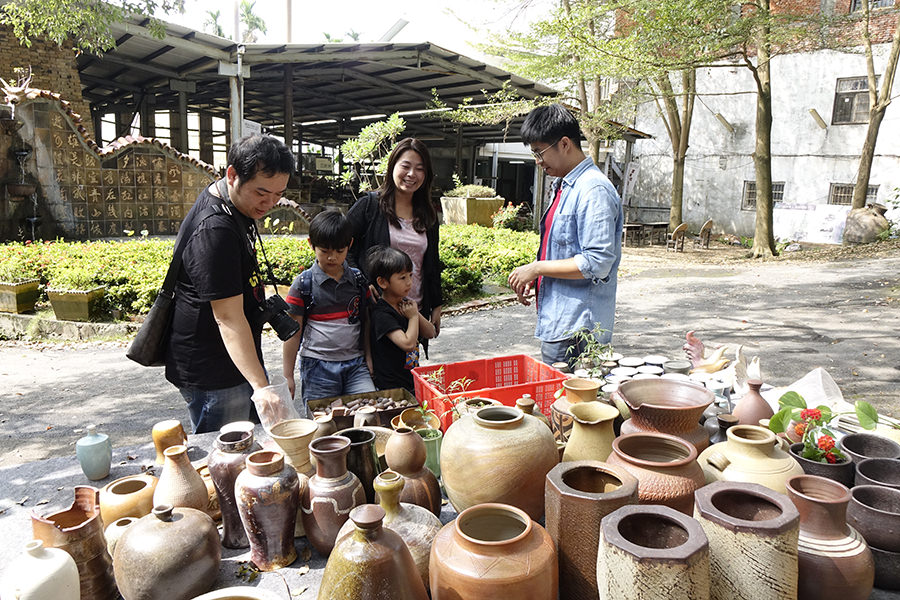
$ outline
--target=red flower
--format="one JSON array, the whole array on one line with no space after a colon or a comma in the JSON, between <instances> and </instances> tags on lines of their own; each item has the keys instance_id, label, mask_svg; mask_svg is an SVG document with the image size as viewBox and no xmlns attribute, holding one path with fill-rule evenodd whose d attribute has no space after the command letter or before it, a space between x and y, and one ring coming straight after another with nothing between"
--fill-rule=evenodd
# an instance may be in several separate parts
<instances>
[{"instance_id":1,"label":"red flower","mask_svg":"<svg viewBox=\"0 0 900 600\"><path fill-rule=\"evenodd\" d=\"M834 448L835 442L833 438L827 435L823 435L818 439L817 444L819 448L824 451L829 451Z\"/></svg>"},{"instance_id":2,"label":"red flower","mask_svg":"<svg viewBox=\"0 0 900 600\"><path fill-rule=\"evenodd\" d=\"M797 436L802 438L804 435L808 426L808 424L804 422L800 423L796 423L794 427L794 431Z\"/></svg>"},{"instance_id":3,"label":"red flower","mask_svg":"<svg viewBox=\"0 0 900 600\"><path fill-rule=\"evenodd\" d=\"M830 452L828 452L824 455L826 460L829 464L834 464L838 461L836 455Z\"/></svg>"},{"instance_id":4,"label":"red flower","mask_svg":"<svg viewBox=\"0 0 900 600\"><path fill-rule=\"evenodd\" d=\"M806 421L811 420L820 420L822 416L821 410L817 409L803 409L801 412L801 418Z\"/></svg>"}]
</instances>

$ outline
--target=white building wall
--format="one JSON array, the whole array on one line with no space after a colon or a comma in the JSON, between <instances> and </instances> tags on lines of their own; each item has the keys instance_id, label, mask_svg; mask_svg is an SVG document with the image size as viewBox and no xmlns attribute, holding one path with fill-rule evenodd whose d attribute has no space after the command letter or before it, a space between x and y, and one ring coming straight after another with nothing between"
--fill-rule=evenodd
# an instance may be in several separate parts
<instances>
[{"instance_id":1,"label":"white building wall","mask_svg":"<svg viewBox=\"0 0 900 600\"><path fill-rule=\"evenodd\" d=\"M773 123L772 134L772 160L773 182L785 182L784 202L794 204L827 204L831 183L854 183L867 124L831 125L837 78L865 76L865 57L861 54L822 51L779 56L772 60ZM741 209L744 181L756 180L752 156L755 139L755 85L749 70L738 65L699 69L697 79L699 98L696 102L685 171L684 218L695 230L708 218L714 219L716 231L753 236L755 212ZM632 218L654 221L668 214L672 172L671 143L654 104L650 103L640 109L635 128L652 134L654 139L637 141L634 159L640 163L639 179L629 203L633 208ZM900 186L900 107L897 102L888 107L879 134L869 185L879 185L878 201L893 197ZM876 72L883 72L889 44L876 46ZM823 130L809 113L814 108L828 126ZM735 130L730 133L714 115L719 112Z\"/></svg>"}]
</instances>

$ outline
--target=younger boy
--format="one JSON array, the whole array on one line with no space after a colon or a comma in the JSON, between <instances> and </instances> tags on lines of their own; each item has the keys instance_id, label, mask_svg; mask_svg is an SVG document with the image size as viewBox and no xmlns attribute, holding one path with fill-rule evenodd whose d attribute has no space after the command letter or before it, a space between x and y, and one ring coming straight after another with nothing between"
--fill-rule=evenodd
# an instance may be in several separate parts
<instances>
[{"instance_id":1,"label":"younger boy","mask_svg":"<svg viewBox=\"0 0 900 600\"><path fill-rule=\"evenodd\" d=\"M368 294L368 283L359 270L350 267L345 259L352 240L352 230L349 221L339 211L324 211L311 220L309 231L309 242L315 254L315 263L295 278L286 298L292 316L301 326L300 332L283 344L283 372L293 396L295 388L294 369L299 347L301 357L300 372L302 384L302 399L305 405L312 399L375 391L367 363L368 347L366 329L364 325L365 305Z\"/></svg>"},{"instance_id":2,"label":"younger boy","mask_svg":"<svg viewBox=\"0 0 900 600\"><path fill-rule=\"evenodd\" d=\"M368 274L381 290L381 297L372 309L371 320L371 335L374 381L378 389L404 388L410 391L414 391L411 369L419 366L418 353L419 338L429 339L435 337L434 325L420 313L415 302L406 298L412 287L412 261L406 253L390 247L376 246L367 255Z\"/></svg>"}]
</instances>

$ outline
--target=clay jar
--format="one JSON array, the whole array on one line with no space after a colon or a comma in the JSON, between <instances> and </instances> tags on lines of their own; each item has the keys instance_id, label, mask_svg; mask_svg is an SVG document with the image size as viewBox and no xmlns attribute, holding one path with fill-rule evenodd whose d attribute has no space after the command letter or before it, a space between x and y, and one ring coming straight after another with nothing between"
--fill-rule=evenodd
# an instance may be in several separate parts
<instances>
[{"instance_id":1,"label":"clay jar","mask_svg":"<svg viewBox=\"0 0 900 600\"><path fill-rule=\"evenodd\" d=\"M697 462L697 452L693 445L678 437L660 433L636 433L621 436L613 441L613 451L608 460L609 464L622 467L638 480L638 496L641 504L660 504L671 507L689 516L693 513L694 492L706 483L703 473Z\"/></svg>"},{"instance_id":2,"label":"clay jar","mask_svg":"<svg viewBox=\"0 0 900 600\"><path fill-rule=\"evenodd\" d=\"M695 520L666 506L625 506L604 517L601 524L601 538L598 554L597 573L600 600L642 600L646 598L675 598L691 600L707 600L710 590L708 541L701 527Z\"/></svg>"},{"instance_id":3,"label":"clay jar","mask_svg":"<svg viewBox=\"0 0 900 600\"><path fill-rule=\"evenodd\" d=\"M444 437L441 455L442 480L449 500L458 512L478 504L492 502L509 504L524 510L532 519L539 520L544 514L544 482L546 475L558 462L559 456L553 436L541 422L527 418L519 409L504 406L483 408L474 415L464 417L449 427Z\"/></svg>"},{"instance_id":4,"label":"clay jar","mask_svg":"<svg viewBox=\"0 0 900 600\"><path fill-rule=\"evenodd\" d=\"M217 577L221 560L221 550L218 533L214 521L205 513L195 509L162 505L153 508L153 513L142 518L128 528L116 545L115 558L115 574L119 589L125 600L188 600L211 589Z\"/></svg>"},{"instance_id":5,"label":"clay jar","mask_svg":"<svg viewBox=\"0 0 900 600\"><path fill-rule=\"evenodd\" d=\"M326 414L317 416L314 419L316 425L316 429L312 439L316 439L337 433L338 429L336 424L334 421L333 416L330 412ZM315 458L310 454L310 462L313 469L316 467Z\"/></svg>"},{"instance_id":6,"label":"clay jar","mask_svg":"<svg viewBox=\"0 0 900 600\"><path fill-rule=\"evenodd\" d=\"M351 441L347 459L348 470L357 476L363 486L367 503L372 503L376 500L373 485L374 480L379 471L378 458L375 448L375 433L371 430L356 428L341 430L339 435Z\"/></svg>"},{"instance_id":7,"label":"clay jar","mask_svg":"<svg viewBox=\"0 0 900 600\"><path fill-rule=\"evenodd\" d=\"M876 485L894 488L900 490L900 460L894 459L872 458L874 459L865 459L856 464L856 472L855 485Z\"/></svg>"},{"instance_id":8,"label":"clay jar","mask_svg":"<svg viewBox=\"0 0 900 600\"><path fill-rule=\"evenodd\" d=\"M318 428L315 421L303 418L286 420L273 425L269 431L271 437L281 449L285 457L287 464L294 467L297 473L308 475L312 474L313 468L310 462L309 446Z\"/></svg>"},{"instance_id":9,"label":"clay jar","mask_svg":"<svg viewBox=\"0 0 900 600\"><path fill-rule=\"evenodd\" d=\"M847 511L847 523L861 534L869 546L882 550L895 553L900 552L900 490L878 486L862 485L853 488Z\"/></svg>"},{"instance_id":10,"label":"clay jar","mask_svg":"<svg viewBox=\"0 0 900 600\"><path fill-rule=\"evenodd\" d=\"M608 514L624 505L637 503L637 480L624 469L596 461L572 461L558 464L547 474L545 491L546 527L558 550L561 600L585 600L598 598L596 566L601 520Z\"/></svg>"},{"instance_id":11,"label":"clay jar","mask_svg":"<svg viewBox=\"0 0 900 600\"><path fill-rule=\"evenodd\" d=\"M156 477L145 474L138 474L117 479L103 487L99 496L101 518L106 525L124 517L130 517L139 518L149 514L153 507L153 497L158 481Z\"/></svg>"},{"instance_id":12,"label":"clay jar","mask_svg":"<svg viewBox=\"0 0 900 600\"><path fill-rule=\"evenodd\" d=\"M87 434L76 442L76 455L83 472L88 479L94 481L106 478L109 474L112 455L112 447L109 438L106 434L98 433L94 425L89 425L87 429Z\"/></svg>"},{"instance_id":13,"label":"clay jar","mask_svg":"<svg viewBox=\"0 0 900 600\"><path fill-rule=\"evenodd\" d=\"M323 556L328 556L334 545L337 534L353 508L365 503L365 496L363 488L358 478L347 470L346 461L350 443L347 438L339 436L326 436L312 441L310 451L317 460L316 474L311 477L307 487L301 494L301 509L304 528L308 539L315 549Z\"/></svg>"},{"instance_id":14,"label":"clay jar","mask_svg":"<svg viewBox=\"0 0 900 600\"><path fill-rule=\"evenodd\" d=\"M709 435L699 421L704 411L714 400L714 394L709 390L692 383L665 379L647 379L624 382L610 395L614 400L618 398L628 406L631 417L622 424L621 431L622 435L639 432L659 432L677 436L693 444L699 453L709 445Z\"/></svg>"},{"instance_id":15,"label":"clay jar","mask_svg":"<svg viewBox=\"0 0 900 600\"><path fill-rule=\"evenodd\" d=\"M4 578L0 587L0 597L18 600L79 600L80 596L78 569L74 560L66 551L55 548L45 548L41 540L32 540L26 545L24 553L6 565Z\"/></svg>"},{"instance_id":16,"label":"clay jar","mask_svg":"<svg viewBox=\"0 0 900 600\"><path fill-rule=\"evenodd\" d=\"M227 548L246 548L249 544L238 510L235 495L235 479L245 468L246 457L260 447L255 443L252 431L234 431L220 434L216 439L215 446L208 459L208 469L214 486L222 516L223 528L222 545Z\"/></svg>"},{"instance_id":17,"label":"clay jar","mask_svg":"<svg viewBox=\"0 0 900 600\"><path fill-rule=\"evenodd\" d=\"M536 405L534 399L528 394L526 394L516 400L515 406L521 410L526 414L534 417L542 421L552 430L552 426L549 420Z\"/></svg>"},{"instance_id":18,"label":"clay jar","mask_svg":"<svg viewBox=\"0 0 900 600\"><path fill-rule=\"evenodd\" d=\"M874 566L872 554L860 534L846 523L847 506L851 498L849 490L844 486L831 480L811 475L798 475L788 479L786 484L787 495L799 510L800 518L798 584L798 600L862 600L868 598L873 588L874 576Z\"/></svg>"},{"instance_id":19,"label":"clay jar","mask_svg":"<svg viewBox=\"0 0 900 600\"><path fill-rule=\"evenodd\" d=\"M569 411L571 406L578 403L596 400L601 383L593 380L580 378L569 378L562 383L565 393L553 402L551 406L550 425L556 439L566 443L571 432L572 424L572 417Z\"/></svg>"},{"instance_id":20,"label":"clay jar","mask_svg":"<svg viewBox=\"0 0 900 600\"><path fill-rule=\"evenodd\" d=\"M607 404L596 401L574 404L569 410L574 420L573 428L564 451L562 461L588 460L605 461L612 450L612 440L616 437L613 430L613 422L619 414L617 409Z\"/></svg>"},{"instance_id":21,"label":"clay jar","mask_svg":"<svg viewBox=\"0 0 900 600\"><path fill-rule=\"evenodd\" d=\"M187 441L187 437L180 421L172 419L159 422L154 425L151 432L152 439L156 450L156 464L164 464L165 460L164 451L171 446L180 445L185 445Z\"/></svg>"},{"instance_id":22,"label":"clay jar","mask_svg":"<svg viewBox=\"0 0 900 600\"><path fill-rule=\"evenodd\" d=\"M844 436L840 441L840 447L855 464L867 458L883 458L900 459L900 444L890 439L873 434L860 432Z\"/></svg>"},{"instance_id":23,"label":"clay jar","mask_svg":"<svg viewBox=\"0 0 900 600\"><path fill-rule=\"evenodd\" d=\"M389 598L393 600L427 600L428 596L407 546L398 534L382 525L386 513L380 506L368 504L353 509L349 516L354 526L353 531L339 538L326 564L318 594L319 600L368 600L372 598Z\"/></svg>"},{"instance_id":24,"label":"clay jar","mask_svg":"<svg viewBox=\"0 0 900 600\"><path fill-rule=\"evenodd\" d=\"M405 484L400 496L400 501L421 506L431 511L435 516L439 516L441 511L441 493L440 486L434 473L425 467L427 452L425 443L421 436L410 428L402 427L394 432L388 441L385 451L385 455L389 468L398 473L403 477Z\"/></svg>"},{"instance_id":25,"label":"clay jar","mask_svg":"<svg viewBox=\"0 0 900 600\"><path fill-rule=\"evenodd\" d=\"M460 513L456 520L444 526L438 534L432 547L429 568L432 600L556 600L558 592L558 565L555 547L548 533L522 510L508 505L489 503L471 507Z\"/></svg>"},{"instance_id":26,"label":"clay jar","mask_svg":"<svg viewBox=\"0 0 900 600\"><path fill-rule=\"evenodd\" d=\"M294 531L300 499L301 485L295 468L285 464L283 453L275 451L262 450L253 453L245 458L246 469L237 476L235 483L235 495L239 514L248 538L251 550L250 559L257 568L263 571L277 570L294 562L297 557L294 541Z\"/></svg>"},{"instance_id":27,"label":"clay jar","mask_svg":"<svg viewBox=\"0 0 900 600\"><path fill-rule=\"evenodd\" d=\"M803 469L787 450L786 442L767 429L759 426L740 425L729 428L726 433L728 441L710 447L700 454L698 461L703 469L708 482L722 480L758 483L780 493L785 493L785 481L792 476L803 474Z\"/></svg>"},{"instance_id":28,"label":"clay jar","mask_svg":"<svg viewBox=\"0 0 900 600\"><path fill-rule=\"evenodd\" d=\"M791 501L785 496L758 484L720 481L703 487L695 493L695 516L708 538L710 555L711 599L716 600L789 600L797 598L797 542L799 531L799 513Z\"/></svg>"},{"instance_id":29,"label":"clay jar","mask_svg":"<svg viewBox=\"0 0 900 600\"><path fill-rule=\"evenodd\" d=\"M163 470L153 496L154 506L167 505L178 507L187 507L205 511L209 504L209 494L205 483L188 458L187 449L184 445L174 445L163 451L166 460Z\"/></svg>"},{"instance_id":30,"label":"clay jar","mask_svg":"<svg viewBox=\"0 0 900 600\"><path fill-rule=\"evenodd\" d=\"M855 467L853 462L849 458L841 459L835 463L821 462L803 458L802 454L804 445L801 441L790 446L790 452L794 459L798 462L805 473L808 474L821 476L836 481L849 488L853 486L855 475Z\"/></svg>"},{"instance_id":31,"label":"clay jar","mask_svg":"<svg viewBox=\"0 0 900 600\"><path fill-rule=\"evenodd\" d=\"M759 391L762 385L762 381L758 380L748 380L747 384L749 388L748 392L738 399L732 412L734 416L738 417L740 425L758 425L761 419L768 419L772 417L774 413L771 407L761 395Z\"/></svg>"},{"instance_id":32,"label":"clay jar","mask_svg":"<svg viewBox=\"0 0 900 600\"><path fill-rule=\"evenodd\" d=\"M112 560L108 553L103 532L103 523L100 517L99 502L99 490L89 486L75 486L74 491L74 502L68 509L44 517L32 512L31 519L34 538L41 541L46 548L58 548L70 554L75 561L78 571L81 597L85 599L100 600L112 600L117 597L116 584L113 574Z\"/></svg>"},{"instance_id":33,"label":"clay jar","mask_svg":"<svg viewBox=\"0 0 900 600\"><path fill-rule=\"evenodd\" d=\"M137 522L138 518L132 517L124 517L119 519L118 519L107 526L104 531L104 537L105 537L109 554L113 557L115 546L124 533L133 523Z\"/></svg>"}]
</instances>

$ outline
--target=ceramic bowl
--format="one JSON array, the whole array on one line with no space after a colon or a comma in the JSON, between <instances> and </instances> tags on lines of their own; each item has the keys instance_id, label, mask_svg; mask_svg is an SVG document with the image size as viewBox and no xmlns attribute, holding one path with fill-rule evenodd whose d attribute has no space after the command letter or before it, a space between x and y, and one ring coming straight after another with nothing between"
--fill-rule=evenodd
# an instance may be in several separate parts
<instances>
[{"instance_id":1,"label":"ceramic bowl","mask_svg":"<svg viewBox=\"0 0 900 600\"><path fill-rule=\"evenodd\" d=\"M879 486L863 485L854 487L851 491L851 499L847 509L847 523L859 532L870 546L891 552L900 552L900 490Z\"/></svg>"},{"instance_id":2,"label":"ceramic bowl","mask_svg":"<svg viewBox=\"0 0 900 600\"><path fill-rule=\"evenodd\" d=\"M900 459L876 458L869 458L856 463L856 472L855 485L878 485L892 488L900 490Z\"/></svg>"},{"instance_id":3,"label":"ceramic bowl","mask_svg":"<svg viewBox=\"0 0 900 600\"><path fill-rule=\"evenodd\" d=\"M847 435L843 437L840 442L842 450L855 462L859 462L867 458L887 458L900 459L900 444L884 437L868 433L861 432Z\"/></svg>"},{"instance_id":4,"label":"ceramic bowl","mask_svg":"<svg viewBox=\"0 0 900 600\"><path fill-rule=\"evenodd\" d=\"M875 567L875 577L874 581L875 587L884 590L900 590L900 553L883 550L870 546L874 561Z\"/></svg>"}]
</instances>

